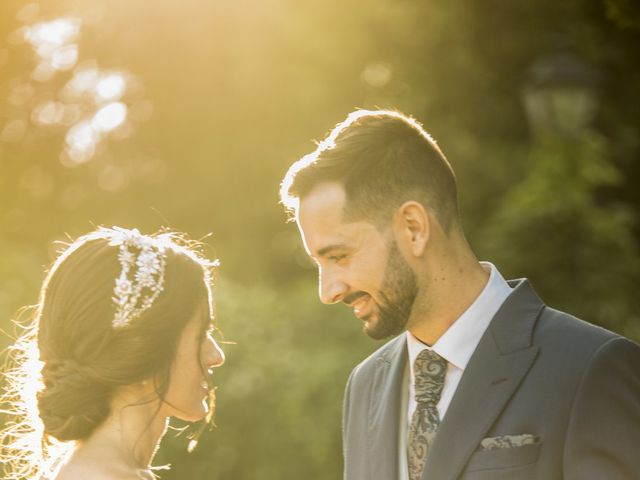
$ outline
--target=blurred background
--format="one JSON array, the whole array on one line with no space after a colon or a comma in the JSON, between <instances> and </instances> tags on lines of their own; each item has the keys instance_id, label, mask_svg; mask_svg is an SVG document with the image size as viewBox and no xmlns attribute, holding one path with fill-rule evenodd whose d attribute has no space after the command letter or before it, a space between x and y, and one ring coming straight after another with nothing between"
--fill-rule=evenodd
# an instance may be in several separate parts
<instances>
[{"instance_id":1,"label":"blurred background","mask_svg":"<svg viewBox=\"0 0 640 480\"><path fill-rule=\"evenodd\" d=\"M352 367L380 345L361 334L359 322L343 306L325 307L317 301L315 272L303 253L294 224L288 224L277 198L278 183L291 162L315 148L313 143L356 107L397 108L418 118L438 141L459 176L464 227L479 257L494 262L507 278L529 277L547 303L640 341L637 291L640 284L640 54L640 4L631 0L540 0L536 2L452 0L441 2L430 0L211 0L154 1L52 0L37 2L2 0L0 7L0 305L1 349L12 343L12 320L20 306L35 303L44 272L56 255L55 241L76 237L99 225L137 227L147 234L164 225L206 240L209 255L222 259L216 295L219 325L228 341L226 366L218 371L218 427L205 435L195 453L186 454L186 438L168 433L155 464L172 463L172 470L159 472L162 479L224 479L339 478L341 471L340 417L343 387Z\"/></svg>"}]
</instances>

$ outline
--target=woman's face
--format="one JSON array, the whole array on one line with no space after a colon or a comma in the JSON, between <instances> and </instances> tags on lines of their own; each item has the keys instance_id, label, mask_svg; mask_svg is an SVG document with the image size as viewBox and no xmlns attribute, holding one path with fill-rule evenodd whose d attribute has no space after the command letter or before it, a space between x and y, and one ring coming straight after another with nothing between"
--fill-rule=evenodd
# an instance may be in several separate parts
<instances>
[{"instance_id":1,"label":"woman's face","mask_svg":"<svg viewBox=\"0 0 640 480\"><path fill-rule=\"evenodd\" d=\"M204 418L208 411L209 384L207 378L211 373L212 369L223 364L225 359L224 354L209 332L203 334L203 322L210 322L210 315L209 304L205 302L187 324L180 338L175 360L172 366L169 387L165 397L165 405L168 409L167 415L174 416L187 421L196 421Z\"/></svg>"}]
</instances>

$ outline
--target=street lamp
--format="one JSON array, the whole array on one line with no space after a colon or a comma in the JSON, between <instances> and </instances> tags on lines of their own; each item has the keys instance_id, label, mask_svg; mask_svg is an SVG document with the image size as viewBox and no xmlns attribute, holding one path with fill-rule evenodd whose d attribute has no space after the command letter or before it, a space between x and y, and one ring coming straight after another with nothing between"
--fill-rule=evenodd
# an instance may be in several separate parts
<instances>
[{"instance_id":1,"label":"street lamp","mask_svg":"<svg viewBox=\"0 0 640 480\"><path fill-rule=\"evenodd\" d=\"M598 87L602 78L599 71L586 63L571 50L563 49L549 56L542 57L533 63L528 71L527 80L522 92L525 109L532 129L536 135L560 134L571 137L579 135L592 121L596 113L598 105Z\"/></svg>"}]
</instances>

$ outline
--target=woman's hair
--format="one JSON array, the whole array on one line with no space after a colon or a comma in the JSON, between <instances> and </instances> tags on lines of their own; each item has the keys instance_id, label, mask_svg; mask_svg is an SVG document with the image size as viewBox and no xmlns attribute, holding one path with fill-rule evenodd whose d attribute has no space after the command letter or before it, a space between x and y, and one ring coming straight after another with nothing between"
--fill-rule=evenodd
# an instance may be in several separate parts
<instances>
[{"instance_id":1,"label":"woman's hair","mask_svg":"<svg viewBox=\"0 0 640 480\"><path fill-rule=\"evenodd\" d=\"M5 465L12 464L12 473L4 478L31 478L46 471L61 455L54 452L69 441L87 439L110 414L110 402L117 388L153 378L157 395L163 399L168 387L170 371L181 333L188 322L206 301L211 305L210 288L213 270L216 264L201 256L195 244L174 233L161 233L151 236L138 236L161 246L163 267L162 289L149 305L123 326L114 326L117 296L114 292L116 280L122 273L121 250L114 241L122 235L123 229L101 228L74 241L58 257L45 278L32 322L11 352L12 364L5 373L8 388L4 399L14 417L0 435L5 452L0 456ZM211 320L204 315L202 329L203 337Z\"/></svg>"}]
</instances>

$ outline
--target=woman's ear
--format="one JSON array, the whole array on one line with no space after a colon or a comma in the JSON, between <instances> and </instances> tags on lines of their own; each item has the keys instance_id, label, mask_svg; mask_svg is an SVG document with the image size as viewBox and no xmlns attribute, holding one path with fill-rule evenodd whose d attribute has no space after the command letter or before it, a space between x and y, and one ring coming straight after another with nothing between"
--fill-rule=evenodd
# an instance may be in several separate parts
<instances>
[{"instance_id":1,"label":"woman's ear","mask_svg":"<svg viewBox=\"0 0 640 480\"><path fill-rule=\"evenodd\" d=\"M430 219L427 211L421 203L414 201L407 201L398 208L394 216L394 229L399 242L403 243L407 252L411 252L414 256L419 257L423 255L430 237Z\"/></svg>"}]
</instances>

